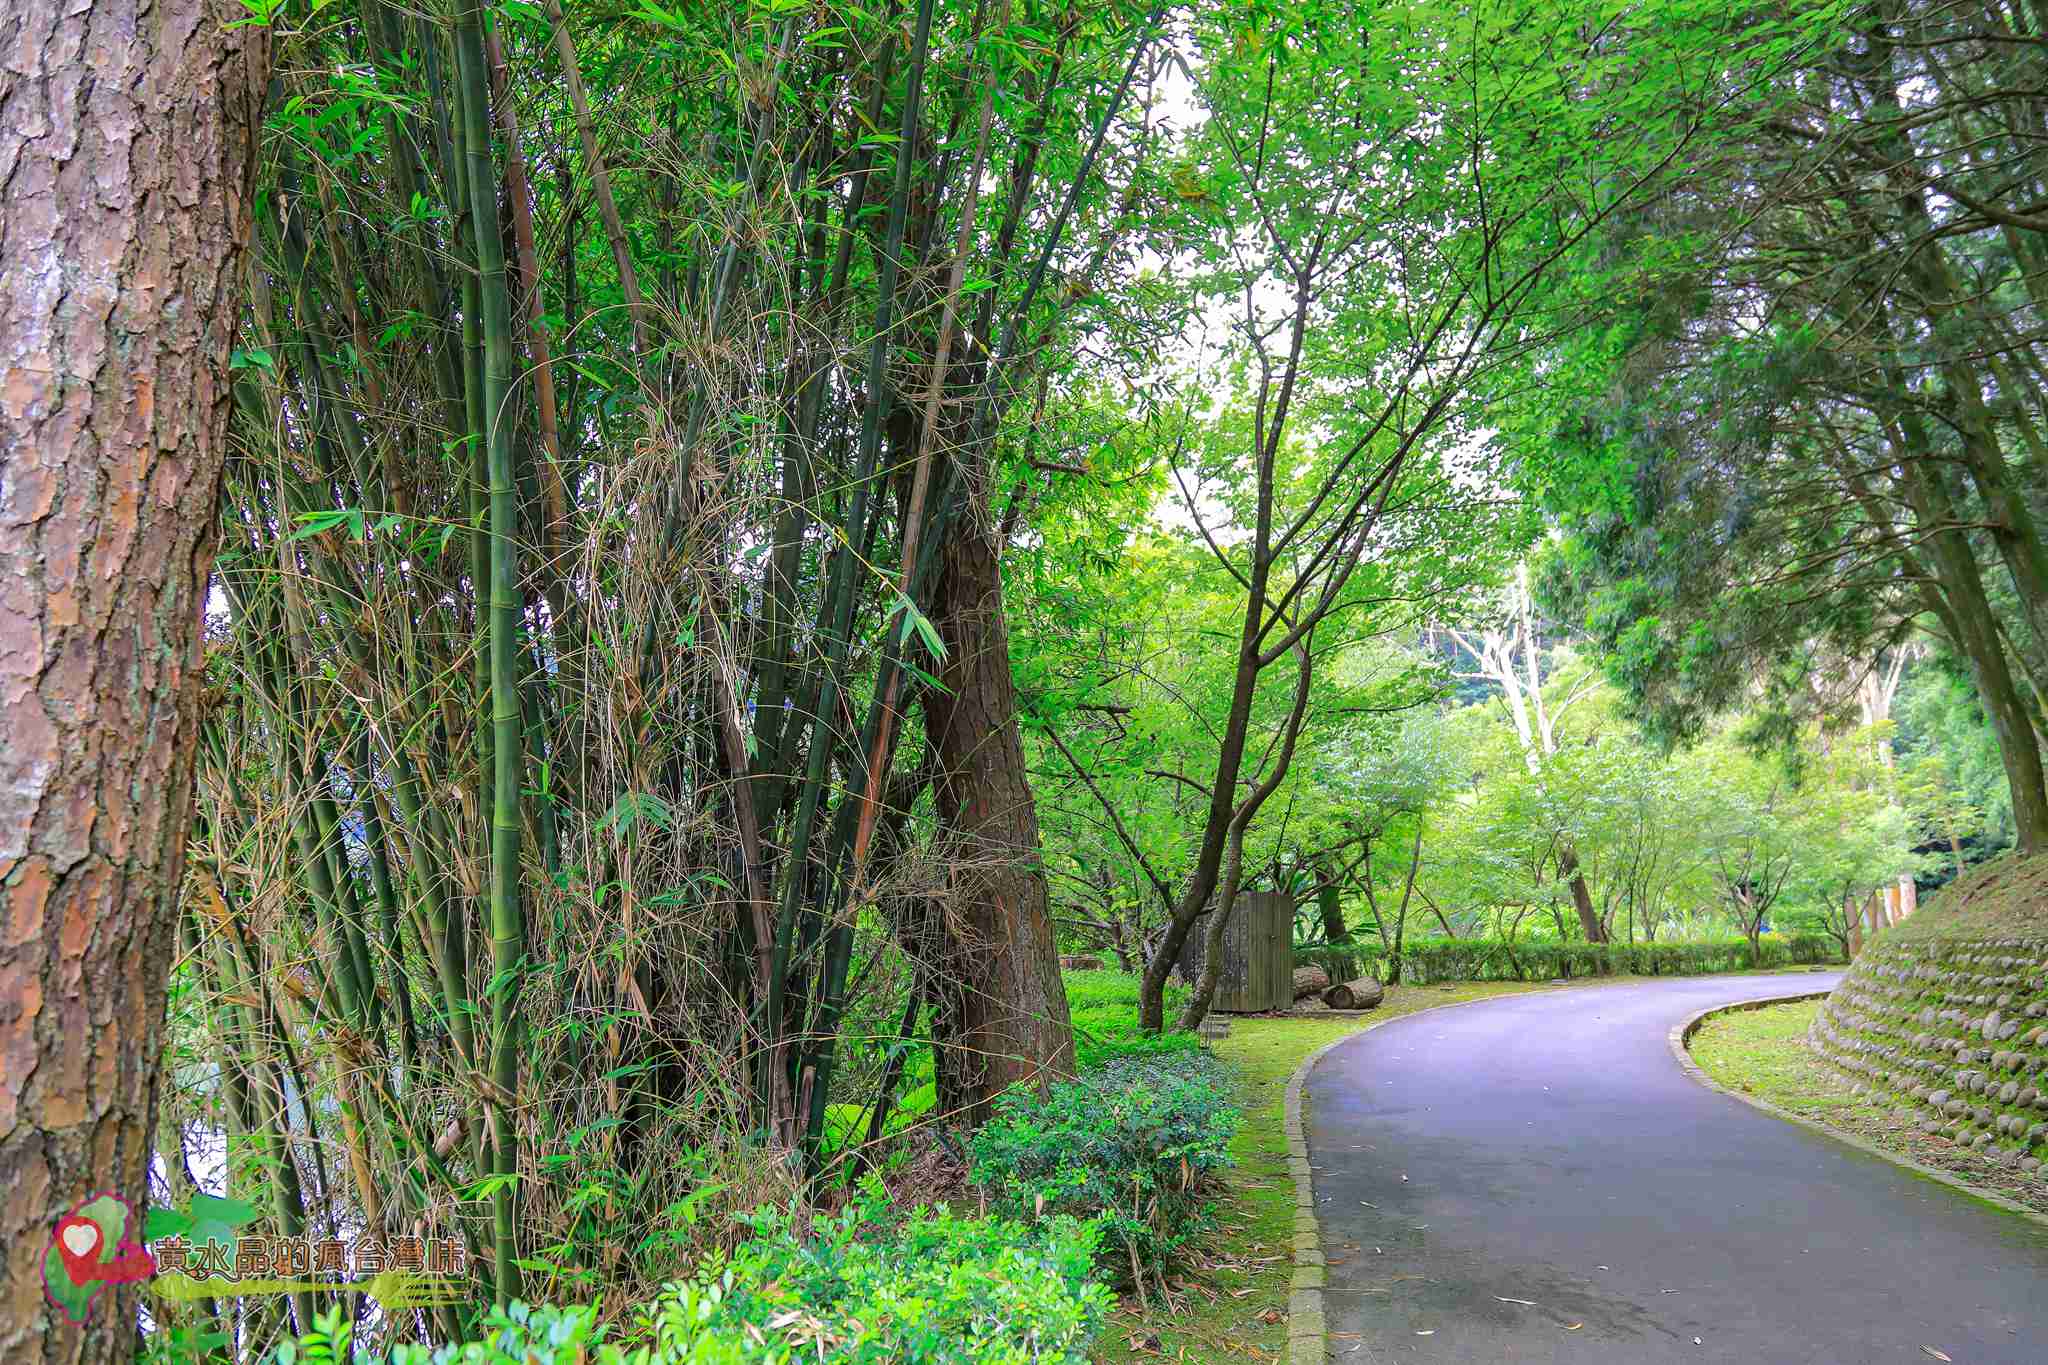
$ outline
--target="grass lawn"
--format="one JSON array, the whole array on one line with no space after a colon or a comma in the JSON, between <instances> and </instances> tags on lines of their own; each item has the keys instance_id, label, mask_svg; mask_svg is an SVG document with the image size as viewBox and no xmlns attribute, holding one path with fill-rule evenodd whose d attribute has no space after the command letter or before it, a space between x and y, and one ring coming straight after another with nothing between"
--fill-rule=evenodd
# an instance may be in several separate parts
<instances>
[{"instance_id":1,"label":"grass lawn","mask_svg":"<svg viewBox=\"0 0 2048 1365\"><path fill-rule=\"evenodd\" d=\"M1728 1014L1707 1021L1694 1036L1690 1051L1700 1066L1719 1083L1960 1178L1970 1184L2048 1214L2048 1181L1998 1166L1940 1136L1925 1133L1882 1100L1858 1096L1803 1043L1806 1035L1823 1002L1816 1000Z\"/></svg>"},{"instance_id":2,"label":"grass lawn","mask_svg":"<svg viewBox=\"0 0 2048 1365\"><path fill-rule=\"evenodd\" d=\"M1144 1312L1131 1297L1111 1319L1095 1353L1099 1362L1154 1361L1224 1362L1277 1360L1284 1354L1292 1256L1294 1186L1287 1172L1283 1112L1285 1086L1303 1059L1317 1048L1381 1022L1436 1005L1540 989L1542 983L1467 983L1453 985L1389 988L1383 1005L1367 1014L1320 1017L1232 1019L1230 1036L1215 1043L1213 1052L1238 1072L1241 1126L1231 1151L1238 1164L1228 1175L1218 1210L1219 1227L1199 1265L1177 1278L1180 1300L1170 1314L1155 1299Z\"/></svg>"}]
</instances>

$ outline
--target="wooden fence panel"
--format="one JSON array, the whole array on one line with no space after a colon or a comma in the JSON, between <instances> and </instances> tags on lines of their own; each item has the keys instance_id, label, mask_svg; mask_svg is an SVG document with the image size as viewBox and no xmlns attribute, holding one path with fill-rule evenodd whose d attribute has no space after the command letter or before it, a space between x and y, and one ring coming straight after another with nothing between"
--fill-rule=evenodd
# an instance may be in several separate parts
<instances>
[{"instance_id":1,"label":"wooden fence panel","mask_svg":"<svg viewBox=\"0 0 2048 1365\"><path fill-rule=\"evenodd\" d=\"M1248 1013L1287 1008L1292 1004L1292 932L1294 908L1291 898L1278 892L1240 893L1224 932L1217 990L1211 1009L1228 1013ZM1198 919L1177 964L1184 978L1192 983L1201 975L1208 928L1208 914Z\"/></svg>"}]
</instances>

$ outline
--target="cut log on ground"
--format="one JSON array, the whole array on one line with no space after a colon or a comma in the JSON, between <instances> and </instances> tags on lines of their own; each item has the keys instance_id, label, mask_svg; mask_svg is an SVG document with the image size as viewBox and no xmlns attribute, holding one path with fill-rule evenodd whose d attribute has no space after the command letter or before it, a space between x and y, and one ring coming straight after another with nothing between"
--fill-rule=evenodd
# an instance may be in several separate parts
<instances>
[{"instance_id":1,"label":"cut log on ground","mask_svg":"<svg viewBox=\"0 0 2048 1365\"><path fill-rule=\"evenodd\" d=\"M1359 1010L1371 1009L1382 1003L1384 996L1384 986L1370 976L1330 986L1322 995L1324 1003L1334 1009Z\"/></svg>"},{"instance_id":2,"label":"cut log on ground","mask_svg":"<svg viewBox=\"0 0 2048 1365\"><path fill-rule=\"evenodd\" d=\"M1293 985L1292 990L1293 998L1297 1000L1320 994L1331 987L1330 976L1325 969L1315 966L1296 967L1292 974Z\"/></svg>"},{"instance_id":3,"label":"cut log on ground","mask_svg":"<svg viewBox=\"0 0 2048 1365\"><path fill-rule=\"evenodd\" d=\"M1060 965L1063 970L1098 970L1102 968L1102 960L1098 957L1079 955L1068 955L1060 957Z\"/></svg>"}]
</instances>

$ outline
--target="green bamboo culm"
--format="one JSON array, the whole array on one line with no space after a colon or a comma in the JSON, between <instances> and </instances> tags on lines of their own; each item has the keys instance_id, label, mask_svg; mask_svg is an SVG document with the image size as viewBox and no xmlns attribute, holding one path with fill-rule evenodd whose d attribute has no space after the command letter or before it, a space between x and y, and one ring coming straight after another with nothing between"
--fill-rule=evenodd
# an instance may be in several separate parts
<instances>
[{"instance_id":1,"label":"green bamboo culm","mask_svg":"<svg viewBox=\"0 0 2048 1365\"><path fill-rule=\"evenodd\" d=\"M897 162L884 241L876 261L877 295L874 330L869 342L866 389L871 398L863 414L859 463L848 508L843 544L833 554L823 611L828 662L822 673L807 766L792 835L789 868L779 909L764 1022L767 1039L764 1068L780 1067L782 1016L798 908L804 889L819 805L827 784L827 761L834 748L827 719L839 710L839 681L849 655L852 631L855 567L868 523L868 504L878 462L889 393L885 380L889 344L896 325L896 294L907 218L918 103L921 96L935 0L922 0L918 13L896 149ZM774 1094L770 1076L764 1069L762 1095ZM802 1115L791 1114L792 1126L803 1122ZM803 1134L793 1130L787 1137L796 1142Z\"/></svg>"},{"instance_id":2,"label":"green bamboo culm","mask_svg":"<svg viewBox=\"0 0 2048 1365\"><path fill-rule=\"evenodd\" d=\"M464 155L484 343L484 431L470 434L483 440L488 481L488 641L492 776L489 920L492 953L491 1002L494 1274L497 1299L502 1305L519 1296L514 1187L518 1166L516 1116L510 1107L518 1092L520 1018L517 1009L526 938L520 889L521 800L524 739L518 669L520 610L516 547L518 517L509 396L514 361L512 312L502 240L496 230L498 213L481 5L465 2L455 31Z\"/></svg>"}]
</instances>

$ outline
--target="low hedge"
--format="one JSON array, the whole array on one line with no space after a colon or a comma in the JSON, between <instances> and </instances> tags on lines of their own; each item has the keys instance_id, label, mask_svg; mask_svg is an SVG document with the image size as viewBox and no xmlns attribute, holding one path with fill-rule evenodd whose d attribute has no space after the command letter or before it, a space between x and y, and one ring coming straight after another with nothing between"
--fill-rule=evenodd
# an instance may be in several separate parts
<instances>
[{"instance_id":1,"label":"low hedge","mask_svg":"<svg viewBox=\"0 0 2048 1365\"><path fill-rule=\"evenodd\" d=\"M302 1339L279 1346L273 1365L751 1365L822 1362L831 1365L1083 1365L1111 1306L1111 1293L1090 1276L1100 1232L1089 1224L1051 1217L1029 1227L1017 1221L968 1219L921 1209L892 1229L886 1201L871 1192L861 1203L815 1225L810 1240L800 1240L780 1213L758 1217L755 1237L725 1258L708 1261L690 1282L669 1286L623 1330L607 1330L593 1308L490 1310L478 1340L435 1348L400 1346L383 1355L351 1351L348 1322L338 1312Z\"/></svg>"},{"instance_id":2,"label":"low hedge","mask_svg":"<svg viewBox=\"0 0 2048 1365\"><path fill-rule=\"evenodd\" d=\"M1748 941L1738 937L1700 941L1598 944L1574 941L1428 938L1411 941L1401 949L1401 980L1408 983L1574 979L1615 975L1693 975L1841 961L1838 943L1822 934L1765 934L1759 942L1761 963L1752 963ZM1389 955L1377 944L1298 946L1294 952L1295 966L1321 966L1336 980L1368 975L1388 980Z\"/></svg>"}]
</instances>

